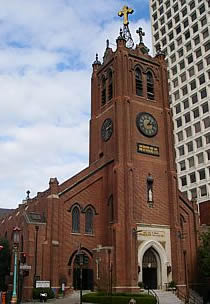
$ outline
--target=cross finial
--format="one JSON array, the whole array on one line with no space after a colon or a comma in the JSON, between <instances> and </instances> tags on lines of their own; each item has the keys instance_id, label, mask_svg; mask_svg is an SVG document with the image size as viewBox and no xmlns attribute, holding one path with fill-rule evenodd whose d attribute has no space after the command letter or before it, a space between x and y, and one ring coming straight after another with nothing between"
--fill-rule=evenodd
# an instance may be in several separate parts
<instances>
[{"instance_id":1,"label":"cross finial","mask_svg":"<svg viewBox=\"0 0 210 304\"><path fill-rule=\"evenodd\" d=\"M106 47L109 48L109 40L107 38L106 43Z\"/></svg>"},{"instance_id":2,"label":"cross finial","mask_svg":"<svg viewBox=\"0 0 210 304\"><path fill-rule=\"evenodd\" d=\"M27 200L30 199L30 195L29 197L30 193L30 191L28 190L26 191L27 197L26 198Z\"/></svg>"},{"instance_id":3,"label":"cross finial","mask_svg":"<svg viewBox=\"0 0 210 304\"><path fill-rule=\"evenodd\" d=\"M136 32L138 35L139 33L140 44L144 43L143 42L143 36L145 36L145 32L143 32L141 27L139 27L139 28Z\"/></svg>"},{"instance_id":4,"label":"cross finial","mask_svg":"<svg viewBox=\"0 0 210 304\"><path fill-rule=\"evenodd\" d=\"M96 58L93 64L96 65L100 65L101 63L98 59L98 53L96 53Z\"/></svg>"},{"instance_id":5,"label":"cross finial","mask_svg":"<svg viewBox=\"0 0 210 304\"><path fill-rule=\"evenodd\" d=\"M135 11L131 8L128 8L128 6L123 6L123 9L122 10L118 12L118 16L122 17L123 15L124 19L123 23L126 27L129 23L128 18L128 15L133 13Z\"/></svg>"}]
</instances>

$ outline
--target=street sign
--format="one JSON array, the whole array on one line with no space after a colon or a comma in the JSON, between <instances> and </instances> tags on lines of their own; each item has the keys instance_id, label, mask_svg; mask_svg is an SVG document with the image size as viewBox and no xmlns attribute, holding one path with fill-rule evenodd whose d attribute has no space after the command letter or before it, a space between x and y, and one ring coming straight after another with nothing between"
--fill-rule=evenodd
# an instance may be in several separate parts
<instances>
[{"instance_id":1,"label":"street sign","mask_svg":"<svg viewBox=\"0 0 210 304\"><path fill-rule=\"evenodd\" d=\"M50 288L50 281L36 281L36 288Z\"/></svg>"},{"instance_id":2,"label":"street sign","mask_svg":"<svg viewBox=\"0 0 210 304\"><path fill-rule=\"evenodd\" d=\"M29 265L23 264L25 265L20 265L20 269L23 270L30 270L31 269L31 265Z\"/></svg>"}]
</instances>

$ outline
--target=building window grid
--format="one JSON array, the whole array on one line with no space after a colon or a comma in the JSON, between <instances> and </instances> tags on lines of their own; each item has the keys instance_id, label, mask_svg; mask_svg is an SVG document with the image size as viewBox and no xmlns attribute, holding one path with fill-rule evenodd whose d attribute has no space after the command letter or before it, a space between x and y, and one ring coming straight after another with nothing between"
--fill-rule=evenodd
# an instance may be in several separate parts
<instances>
[{"instance_id":1,"label":"building window grid","mask_svg":"<svg viewBox=\"0 0 210 304\"><path fill-rule=\"evenodd\" d=\"M195 1L194 0L189 3L189 5L191 11L194 7L195 9Z\"/></svg>"},{"instance_id":2,"label":"building window grid","mask_svg":"<svg viewBox=\"0 0 210 304\"><path fill-rule=\"evenodd\" d=\"M201 90L202 90L199 85L199 90L197 93L198 99L197 104L200 106L200 102L202 102L203 105L206 101L207 93L204 93L201 99ZM208 61L208 56L206 53L202 53L205 54L205 59L204 66L210 65L210 55ZM188 5L188 8L191 4L191 9L192 9L194 5L193 2L195 1L191 1ZM177 77L177 70L174 76L172 74L172 77L170 81L174 79L173 78ZM188 51L193 50L194 52L194 47L196 46L193 46L193 48L188 47ZM187 76L187 81L188 79L192 80L192 77L189 77L188 73ZM191 98L189 98L190 103L190 107L191 109L191 104L194 105L191 101ZM205 129L204 128L203 124L201 124L201 130ZM201 107L200 107L199 108L201 113L203 113L203 111ZM192 189L188 189L189 191L188 190L189 194L191 190L195 191ZM195 62L200 60L200 58L197 58ZM204 49L204 46L202 46L202 48L201 53ZM202 14L202 16L203 21L205 17ZM198 79L197 76L194 76L194 77ZM195 71L195 75L196 73L197 75L197 71ZM199 21L200 23L201 19L201 17ZM200 24L199 22L199 26L200 28ZM205 76L209 76L207 75L205 74ZM208 111L206 114L208 115ZM209 149L209 153L210 155L210 151ZM187 165L188 167L188 163L187 161ZM205 23L205 21L202 22ZM175 49L171 50L174 51L174 50ZM180 98L183 99L183 98L184 97ZM194 130L194 129L195 128L191 129ZM208 158L208 156L205 157ZM197 172L196 172L197 174L199 173ZM204 28L204 30L203 33L205 30ZM197 34L196 32L195 35ZM202 86L204 85L203 83ZM207 156L207 151L206 154ZM191 93L190 95L192 95ZM187 185L186 187L188 187ZM194 189L196 189L195 187ZM203 36L202 37L203 39ZM169 53L170 55L170 52ZM173 93L173 90L172 91ZM193 135L194 137L194 134ZM205 134L204 135L205 137ZM203 139L204 141L204 138ZM199 197L199 194L198 195Z\"/></svg>"},{"instance_id":3,"label":"building window grid","mask_svg":"<svg viewBox=\"0 0 210 304\"><path fill-rule=\"evenodd\" d=\"M208 36L209 38L209 33L208 28L204 29L202 32L203 40L205 40Z\"/></svg>"},{"instance_id":4,"label":"building window grid","mask_svg":"<svg viewBox=\"0 0 210 304\"><path fill-rule=\"evenodd\" d=\"M199 137L195 139L197 149L199 149L203 147L203 143L202 136Z\"/></svg>"},{"instance_id":5,"label":"building window grid","mask_svg":"<svg viewBox=\"0 0 210 304\"><path fill-rule=\"evenodd\" d=\"M207 19L205 15L204 17L200 18L200 23L201 27L205 26L207 23Z\"/></svg>"},{"instance_id":6,"label":"building window grid","mask_svg":"<svg viewBox=\"0 0 210 304\"><path fill-rule=\"evenodd\" d=\"M205 143L206 145L210 144L210 133L206 133L208 134L205 134Z\"/></svg>"},{"instance_id":7,"label":"building window grid","mask_svg":"<svg viewBox=\"0 0 210 304\"><path fill-rule=\"evenodd\" d=\"M193 50L192 49L189 45L189 50ZM174 48L173 47L173 49L174 49Z\"/></svg>"}]
</instances>

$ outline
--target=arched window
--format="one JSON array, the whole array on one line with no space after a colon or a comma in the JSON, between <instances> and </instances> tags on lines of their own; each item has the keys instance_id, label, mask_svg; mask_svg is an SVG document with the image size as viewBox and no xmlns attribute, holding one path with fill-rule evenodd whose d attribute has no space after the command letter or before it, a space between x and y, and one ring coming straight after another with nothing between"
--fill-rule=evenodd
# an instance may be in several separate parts
<instances>
[{"instance_id":1,"label":"arched window","mask_svg":"<svg viewBox=\"0 0 210 304\"><path fill-rule=\"evenodd\" d=\"M92 208L88 208L85 214L85 233L92 234L93 232L93 212Z\"/></svg>"},{"instance_id":2,"label":"arched window","mask_svg":"<svg viewBox=\"0 0 210 304\"><path fill-rule=\"evenodd\" d=\"M102 86L101 97L101 101L102 105L105 105L106 101L106 80L104 75L102 78Z\"/></svg>"},{"instance_id":3,"label":"arched window","mask_svg":"<svg viewBox=\"0 0 210 304\"><path fill-rule=\"evenodd\" d=\"M140 69L138 68L136 68L135 72L136 88L136 95L141 96L143 96L143 92L142 79L142 74Z\"/></svg>"},{"instance_id":4,"label":"arched window","mask_svg":"<svg viewBox=\"0 0 210 304\"><path fill-rule=\"evenodd\" d=\"M154 82L152 73L150 71L148 72L147 73L147 95L148 99L154 100Z\"/></svg>"},{"instance_id":5,"label":"arched window","mask_svg":"<svg viewBox=\"0 0 210 304\"><path fill-rule=\"evenodd\" d=\"M73 211L72 212L72 232L77 233L81 232L80 231L80 212L78 207L74 207Z\"/></svg>"},{"instance_id":6,"label":"arched window","mask_svg":"<svg viewBox=\"0 0 210 304\"><path fill-rule=\"evenodd\" d=\"M108 77L108 100L111 100L113 96L113 74L111 70L109 70Z\"/></svg>"},{"instance_id":7,"label":"arched window","mask_svg":"<svg viewBox=\"0 0 210 304\"><path fill-rule=\"evenodd\" d=\"M157 268L157 261L156 257L152 248L148 249L145 253L143 258L142 265L145 269L147 267L152 268Z\"/></svg>"}]
</instances>

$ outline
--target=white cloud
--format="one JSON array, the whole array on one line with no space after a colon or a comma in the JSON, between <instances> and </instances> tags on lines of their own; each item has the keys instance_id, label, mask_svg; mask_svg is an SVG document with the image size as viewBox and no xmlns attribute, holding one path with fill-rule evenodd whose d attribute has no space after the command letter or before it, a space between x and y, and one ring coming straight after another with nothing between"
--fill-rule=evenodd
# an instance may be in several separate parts
<instances>
[{"instance_id":1,"label":"white cloud","mask_svg":"<svg viewBox=\"0 0 210 304\"><path fill-rule=\"evenodd\" d=\"M25 198L25 190L31 190L32 196L48 187L49 178L57 176L58 180L62 182L88 165L88 132L90 113L90 96L91 66L97 51L101 61L105 49L106 39L110 39L110 46L115 48L117 38L122 21L117 15L117 11L124 5L124 0L85 0L29 0L6 0L0 7L0 98L0 149L1 153L0 164L0 207L13 208ZM135 43L139 39L135 31L141 25L146 33L150 33L150 25L148 21L140 20L129 23ZM150 34L146 34L144 41L151 48Z\"/></svg>"}]
</instances>

